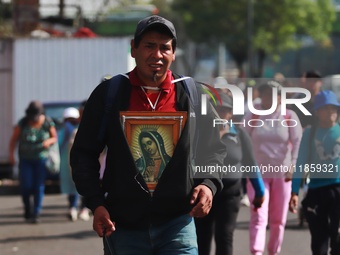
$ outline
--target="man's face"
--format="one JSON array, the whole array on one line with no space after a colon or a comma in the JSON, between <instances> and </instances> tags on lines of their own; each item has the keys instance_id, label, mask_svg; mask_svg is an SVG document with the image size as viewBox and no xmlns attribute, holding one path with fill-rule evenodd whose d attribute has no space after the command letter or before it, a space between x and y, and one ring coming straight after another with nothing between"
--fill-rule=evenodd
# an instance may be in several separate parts
<instances>
[{"instance_id":1,"label":"man's face","mask_svg":"<svg viewBox=\"0 0 340 255\"><path fill-rule=\"evenodd\" d=\"M265 90L260 93L261 103L261 105L263 109L270 109L272 107L273 103L273 90L270 88L266 88ZM281 96L279 93L277 96L277 104L280 104L281 102Z\"/></svg>"},{"instance_id":2,"label":"man's face","mask_svg":"<svg viewBox=\"0 0 340 255\"><path fill-rule=\"evenodd\" d=\"M231 119L233 115L232 114L232 109L230 108L218 105L216 106L215 107L215 108L221 119L222 118L228 120L230 120Z\"/></svg>"},{"instance_id":3,"label":"man's face","mask_svg":"<svg viewBox=\"0 0 340 255\"><path fill-rule=\"evenodd\" d=\"M324 123L328 123L332 124L336 122L338 117L338 107L337 107L333 105L326 105L324 106L319 108L316 112L316 114L319 120L319 122Z\"/></svg>"},{"instance_id":4,"label":"man's face","mask_svg":"<svg viewBox=\"0 0 340 255\"><path fill-rule=\"evenodd\" d=\"M172 47L172 38L168 35L159 33L155 31L147 31L143 36L137 49L134 46L134 40L131 41L131 56L135 59L137 67L137 72L140 79L147 85L158 85L166 79L166 74L172 63L175 59L175 55L174 51Z\"/></svg>"},{"instance_id":5,"label":"man's face","mask_svg":"<svg viewBox=\"0 0 340 255\"><path fill-rule=\"evenodd\" d=\"M312 78L306 78L306 89L308 89L311 93L314 96L320 92L322 84L322 81L318 79Z\"/></svg>"}]
</instances>

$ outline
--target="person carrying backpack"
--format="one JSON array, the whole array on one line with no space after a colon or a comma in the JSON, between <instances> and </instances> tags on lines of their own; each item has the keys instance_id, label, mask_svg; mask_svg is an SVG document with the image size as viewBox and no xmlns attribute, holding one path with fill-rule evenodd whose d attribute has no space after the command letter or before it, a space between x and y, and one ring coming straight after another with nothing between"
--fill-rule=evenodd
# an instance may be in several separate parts
<instances>
[{"instance_id":1,"label":"person carrying backpack","mask_svg":"<svg viewBox=\"0 0 340 255\"><path fill-rule=\"evenodd\" d=\"M339 116L340 104L337 100L335 93L328 90L319 92L315 97L314 104L314 113L317 119L317 124L311 127L306 128L303 134L297 160L295 171L293 175L291 196L289 204L289 210L295 214L297 211L299 190L302 178L305 172L309 174L308 192L302 202L303 213L307 220L311 236L311 249L313 255L320 255L327 254L336 255L340 254L340 239L339 241L340 222L340 127L337 121ZM330 254L328 252L330 247Z\"/></svg>"},{"instance_id":2,"label":"person carrying backpack","mask_svg":"<svg viewBox=\"0 0 340 255\"><path fill-rule=\"evenodd\" d=\"M175 82L175 76L169 69L174 60L177 40L175 28L171 22L159 16L153 15L142 20L138 23L134 37L131 41L131 56L135 58L136 66L133 70L124 76L119 76L103 82L93 91L88 100L71 151L70 161L72 169L73 179L79 193L85 197L88 206L93 212L93 227L99 236L104 238L104 254L138 254L143 255L170 254L197 254L197 242L193 217L202 217L207 215L212 205L213 196L223 188L219 173L194 173L198 166L221 166L225 155L225 147L219 138L219 130L213 127L214 112L210 104L207 104L207 115L202 115L194 109L192 96L187 93L191 90L181 81ZM186 112L188 117L170 159L158 179L153 193L149 190L147 182L137 167L121 123L119 115L120 111L148 112L163 113ZM98 177L100 166L98 158L105 146L107 146L106 166L102 180ZM111 103L112 107L107 107L106 103L111 86L119 86ZM155 166L160 159L154 157ZM195 93L200 93L199 84Z\"/></svg>"},{"instance_id":3,"label":"person carrying backpack","mask_svg":"<svg viewBox=\"0 0 340 255\"><path fill-rule=\"evenodd\" d=\"M224 160L225 166L232 167L233 170L225 174L222 179L223 185L222 191L217 194L214 199L212 208L209 214L205 217L195 219L196 229L198 240L199 254L202 255L210 254L213 241L215 242L216 250L215 255L233 255L233 237L240 206L242 183L242 178L249 179L255 191L255 195L252 204L254 210L257 210L262 204L264 200L264 184L257 167L254 172L246 172L242 173L242 168L251 168L257 166L253 152L253 147L249 135L243 128L236 125L231 125L232 117L233 101L232 97L225 92L220 91L220 96L222 101L222 105L214 106L220 118L227 120L230 124L220 125L220 136L222 141L225 145L228 154Z\"/></svg>"},{"instance_id":4,"label":"person carrying backpack","mask_svg":"<svg viewBox=\"0 0 340 255\"><path fill-rule=\"evenodd\" d=\"M45 181L47 172L46 167L46 163L50 146L57 142L57 133L54 122L49 117L45 115L43 105L38 101L31 101L26 111L26 115L18 123L14 128L10 141L9 148L10 161L13 166L15 163L15 148L18 143L19 165L19 170L20 190L22 199L24 206L24 217L27 222L38 223L44 197ZM31 199L33 194L33 208Z\"/></svg>"}]
</instances>

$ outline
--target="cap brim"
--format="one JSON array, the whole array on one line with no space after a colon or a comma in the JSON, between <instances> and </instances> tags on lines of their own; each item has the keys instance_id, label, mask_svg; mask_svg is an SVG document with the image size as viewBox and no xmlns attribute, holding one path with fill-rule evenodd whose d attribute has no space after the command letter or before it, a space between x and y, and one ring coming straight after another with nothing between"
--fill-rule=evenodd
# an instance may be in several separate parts
<instances>
[{"instance_id":1,"label":"cap brim","mask_svg":"<svg viewBox=\"0 0 340 255\"><path fill-rule=\"evenodd\" d=\"M331 105L336 106L340 112L340 104L335 104L331 103L333 104L324 104L313 108L313 111L315 111L319 109L324 106Z\"/></svg>"},{"instance_id":2,"label":"cap brim","mask_svg":"<svg viewBox=\"0 0 340 255\"><path fill-rule=\"evenodd\" d=\"M140 31L139 32L136 36L135 34L135 39L140 37L145 33L150 30L152 30L152 28L158 27L162 27L166 30L168 34L172 36L172 38L176 38L176 37L171 30L166 24L158 23L153 23L155 24L151 24Z\"/></svg>"}]
</instances>

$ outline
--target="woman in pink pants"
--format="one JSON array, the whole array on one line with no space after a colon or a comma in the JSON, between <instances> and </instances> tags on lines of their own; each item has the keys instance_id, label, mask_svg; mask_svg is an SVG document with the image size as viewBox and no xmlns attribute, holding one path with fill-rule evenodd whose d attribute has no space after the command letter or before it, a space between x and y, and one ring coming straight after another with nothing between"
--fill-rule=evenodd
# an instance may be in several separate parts
<instances>
[{"instance_id":1,"label":"woman in pink pants","mask_svg":"<svg viewBox=\"0 0 340 255\"><path fill-rule=\"evenodd\" d=\"M287 109L286 115L281 115L281 97L280 93L281 89L281 85L275 81L269 81L258 88L261 100L261 104L254 107L259 110L267 110L271 108L273 103L273 92L277 91L277 103L273 113L259 116L250 113L245 116L245 126L252 139L255 157L260 168L265 186L265 200L261 208L255 210L251 209L250 230L250 250L252 255L262 255L265 249L267 224L269 224L270 233L267 250L269 255L275 255L280 253L286 221L288 209L288 205L291 193L291 182L285 180L287 172L291 165L295 165L302 133L302 128L299 120L295 112ZM254 190L248 182L247 189L249 199L252 200L254 196Z\"/></svg>"}]
</instances>

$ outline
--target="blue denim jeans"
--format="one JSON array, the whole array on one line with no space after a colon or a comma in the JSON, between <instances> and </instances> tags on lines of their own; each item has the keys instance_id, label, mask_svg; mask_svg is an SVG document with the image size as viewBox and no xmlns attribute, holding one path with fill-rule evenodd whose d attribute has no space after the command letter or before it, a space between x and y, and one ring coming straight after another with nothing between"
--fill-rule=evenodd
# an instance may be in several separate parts
<instances>
[{"instance_id":1,"label":"blue denim jeans","mask_svg":"<svg viewBox=\"0 0 340 255\"><path fill-rule=\"evenodd\" d=\"M40 214L42 207L42 203L44 195L45 184L46 172L46 166L45 168L46 159L29 160L25 159L21 159L19 164L20 172L20 188L21 194L25 209L25 217L28 218L32 216L37 216ZM33 213L31 210L31 203L30 198L33 194Z\"/></svg>"},{"instance_id":2,"label":"blue denim jeans","mask_svg":"<svg viewBox=\"0 0 340 255\"><path fill-rule=\"evenodd\" d=\"M73 193L75 194L68 194L68 198L69 208L76 208L77 210L79 201L80 195L77 193Z\"/></svg>"},{"instance_id":3,"label":"blue denim jeans","mask_svg":"<svg viewBox=\"0 0 340 255\"><path fill-rule=\"evenodd\" d=\"M186 214L159 225L155 226L151 225L146 229L138 230L125 229L121 227L117 227L116 231L108 237L104 239L104 255L184 255L197 255L198 253L196 233L195 226L193 218Z\"/></svg>"}]
</instances>

